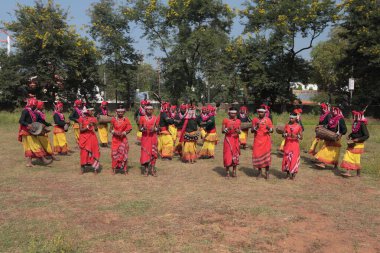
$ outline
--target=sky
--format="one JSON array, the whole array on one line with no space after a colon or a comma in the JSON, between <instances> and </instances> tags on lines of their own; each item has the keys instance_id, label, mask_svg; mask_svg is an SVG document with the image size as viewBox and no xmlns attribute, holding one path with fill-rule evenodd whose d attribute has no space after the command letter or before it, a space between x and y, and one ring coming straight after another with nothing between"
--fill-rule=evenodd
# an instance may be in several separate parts
<instances>
[{"instance_id":1,"label":"sky","mask_svg":"<svg viewBox=\"0 0 380 253\"><path fill-rule=\"evenodd\" d=\"M80 29L82 26L90 24L90 19L87 13L92 3L96 3L96 0L55 0L55 2L61 5L66 10L68 10L69 23L76 26L78 33L84 36L88 36L85 31ZM163 55L160 51L155 51L153 56L148 56L148 54L152 52L149 49L149 43L144 38L140 38L141 30L137 27L131 27L131 35L135 41L134 45L137 50L144 55L145 62L155 65L154 56L159 57ZM0 21L9 21L14 19L14 11L17 7L17 3L24 5L33 5L35 0L0 0ZM243 26L238 18L236 18L231 31L231 37L236 37L241 34L243 30ZM245 0L223 0L223 2L228 4L234 8L241 8ZM308 45L309 41L301 38L297 38L296 43L297 47L300 48ZM326 40L328 36L329 30L328 28L322 35L315 40L316 43ZM304 58L309 59L311 50L306 50L301 53ZM0 33L0 40L5 39L4 35Z\"/></svg>"}]
</instances>

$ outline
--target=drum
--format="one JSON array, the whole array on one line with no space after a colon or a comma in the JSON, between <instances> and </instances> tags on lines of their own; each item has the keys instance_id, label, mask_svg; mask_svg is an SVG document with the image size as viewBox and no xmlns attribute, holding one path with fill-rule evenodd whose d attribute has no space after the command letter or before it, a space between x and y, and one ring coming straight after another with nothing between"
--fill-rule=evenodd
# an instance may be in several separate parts
<instances>
[{"instance_id":1,"label":"drum","mask_svg":"<svg viewBox=\"0 0 380 253\"><path fill-rule=\"evenodd\" d=\"M280 125L276 126L276 133L281 134L283 134L285 130L285 126L283 125Z\"/></svg>"},{"instance_id":2,"label":"drum","mask_svg":"<svg viewBox=\"0 0 380 253\"><path fill-rule=\"evenodd\" d=\"M112 117L105 115L98 115L97 118L99 124L103 124L110 123L112 119Z\"/></svg>"},{"instance_id":3,"label":"drum","mask_svg":"<svg viewBox=\"0 0 380 253\"><path fill-rule=\"evenodd\" d=\"M316 137L323 140L327 141L331 141L335 142L339 140L339 135L336 133L327 129L322 126L317 126L315 130L316 134Z\"/></svg>"},{"instance_id":4,"label":"drum","mask_svg":"<svg viewBox=\"0 0 380 253\"><path fill-rule=\"evenodd\" d=\"M42 124L38 122L34 122L31 124L31 128L29 129L29 133L36 136L41 135L42 132L44 127L43 124Z\"/></svg>"},{"instance_id":5,"label":"drum","mask_svg":"<svg viewBox=\"0 0 380 253\"><path fill-rule=\"evenodd\" d=\"M247 130L252 127L252 123L250 122L244 122L242 123L241 124L241 130Z\"/></svg>"},{"instance_id":6,"label":"drum","mask_svg":"<svg viewBox=\"0 0 380 253\"><path fill-rule=\"evenodd\" d=\"M199 135L198 131L197 133L185 133L184 135L184 139L187 141L197 141L199 136Z\"/></svg>"},{"instance_id":7,"label":"drum","mask_svg":"<svg viewBox=\"0 0 380 253\"><path fill-rule=\"evenodd\" d=\"M67 132L69 128L69 124L66 123L64 126L64 131Z\"/></svg>"}]
</instances>

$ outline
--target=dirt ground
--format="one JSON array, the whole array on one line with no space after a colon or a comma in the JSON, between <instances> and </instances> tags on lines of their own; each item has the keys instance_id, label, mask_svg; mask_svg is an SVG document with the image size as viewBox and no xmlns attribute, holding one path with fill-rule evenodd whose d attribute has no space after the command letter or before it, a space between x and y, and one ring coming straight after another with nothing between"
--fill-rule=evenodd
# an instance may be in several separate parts
<instances>
[{"instance_id":1,"label":"dirt ground","mask_svg":"<svg viewBox=\"0 0 380 253\"><path fill-rule=\"evenodd\" d=\"M65 247L73 252L345 252L380 252L380 189L378 179L368 177L344 179L333 169L318 170L313 167L307 154L303 153L301 169L295 181L286 180L280 169L281 158L274 153L272 157L273 164L270 180L255 180L256 171L251 168L251 149L243 150L237 179L225 180L222 159L222 141L217 146L215 160L199 160L193 165L181 163L176 157L173 161L157 161L158 177L142 177L139 165L139 147L135 143L134 132L130 137L130 173L126 176L119 174L113 176L110 172L110 149L101 148L101 160L104 170L97 176L91 173L79 174L79 152L74 146L73 133L69 132L69 142L75 153L48 166L37 166L29 169L24 166L22 145L16 141L17 126L0 127L0 136L2 136L0 174L0 252L29 252L39 247L44 248ZM253 142L250 135L249 143Z\"/></svg>"}]
</instances>

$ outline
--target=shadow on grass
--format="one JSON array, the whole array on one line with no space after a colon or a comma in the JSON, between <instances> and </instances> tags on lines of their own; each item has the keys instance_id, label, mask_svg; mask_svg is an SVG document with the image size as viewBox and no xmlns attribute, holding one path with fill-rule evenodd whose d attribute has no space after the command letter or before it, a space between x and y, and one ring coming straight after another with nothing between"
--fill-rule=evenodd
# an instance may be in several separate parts
<instances>
[{"instance_id":1,"label":"shadow on grass","mask_svg":"<svg viewBox=\"0 0 380 253\"><path fill-rule=\"evenodd\" d=\"M240 170L239 171L243 172L245 174L249 177L256 177L259 173L257 169L255 169L247 167L242 167L238 169Z\"/></svg>"},{"instance_id":2,"label":"shadow on grass","mask_svg":"<svg viewBox=\"0 0 380 253\"><path fill-rule=\"evenodd\" d=\"M90 172L94 173L95 172L94 168L90 165L85 165L83 169L83 173L90 173ZM97 171L98 174L102 172L103 168L103 166L101 165L99 165L99 169Z\"/></svg>"},{"instance_id":3,"label":"shadow on grass","mask_svg":"<svg viewBox=\"0 0 380 253\"><path fill-rule=\"evenodd\" d=\"M225 168L219 166L219 167L212 168L214 169L212 170L221 176L225 177L226 176L226 172Z\"/></svg>"},{"instance_id":4,"label":"shadow on grass","mask_svg":"<svg viewBox=\"0 0 380 253\"><path fill-rule=\"evenodd\" d=\"M286 179L287 175L286 172L282 172L281 170L272 169L270 170L270 174L271 174L277 178L280 179Z\"/></svg>"}]
</instances>

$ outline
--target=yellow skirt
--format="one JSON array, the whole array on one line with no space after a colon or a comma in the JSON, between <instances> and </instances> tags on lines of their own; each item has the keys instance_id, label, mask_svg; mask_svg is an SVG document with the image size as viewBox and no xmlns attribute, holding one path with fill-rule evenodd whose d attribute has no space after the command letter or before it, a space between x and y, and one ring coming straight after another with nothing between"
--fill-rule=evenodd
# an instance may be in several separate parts
<instances>
[{"instance_id":1,"label":"yellow skirt","mask_svg":"<svg viewBox=\"0 0 380 253\"><path fill-rule=\"evenodd\" d=\"M169 131L171 135L174 142L176 141L177 137L177 127L176 129L175 125L169 125Z\"/></svg>"},{"instance_id":2,"label":"yellow skirt","mask_svg":"<svg viewBox=\"0 0 380 253\"><path fill-rule=\"evenodd\" d=\"M204 129L205 128L200 128L200 136L203 140L204 139L207 133Z\"/></svg>"},{"instance_id":3,"label":"yellow skirt","mask_svg":"<svg viewBox=\"0 0 380 253\"><path fill-rule=\"evenodd\" d=\"M344 155L343 160L340 165L340 167L345 169L348 170L360 170L361 168L361 155L364 151L364 143L355 143L354 147L352 148L347 148L347 149Z\"/></svg>"},{"instance_id":4,"label":"yellow skirt","mask_svg":"<svg viewBox=\"0 0 380 253\"><path fill-rule=\"evenodd\" d=\"M174 145L172 137L170 133L166 131L166 132L160 134L158 138L158 149L159 153L162 158L172 158L173 156Z\"/></svg>"},{"instance_id":5,"label":"yellow skirt","mask_svg":"<svg viewBox=\"0 0 380 253\"><path fill-rule=\"evenodd\" d=\"M48 135L43 135L45 136L37 136L38 139L42 147L47 154L48 155L52 155L53 153L52 147L49 139Z\"/></svg>"},{"instance_id":6,"label":"yellow skirt","mask_svg":"<svg viewBox=\"0 0 380 253\"><path fill-rule=\"evenodd\" d=\"M99 123L98 128L99 139L102 144L108 144L108 125L106 124L100 124Z\"/></svg>"},{"instance_id":7,"label":"yellow skirt","mask_svg":"<svg viewBox=\"0 0 380 253\"><path fill-rule=\"evenodd\" d=\"M187 141L182 144L182 160L186 162L191 160L195 160L197 156L196 147L196 142L194 141Z\"/></svg>"},{"instance_id":8,"label":"yellow skirt","mask_svg":"<svg viewBox=\"0 0 380 253\"><path fill-rule=\"evenodd\" d=\"M314 155L322 148L324 144L324 140L316 138L315 137L308 152L309 154Z\"/></svg>"},{"instance_id":9,"label":"yellow skirt","mask_svg":"<svg viewBox=\"0 0 380 253\"><path fill-rule=\"evenodd\" d=\"M280 145L279 149L280 151L284 151L285 139L283 139Z\"/></svg>"},{"instance_id":10,"label":"yellow skirt","mask_svg":"<svg viewBox=\"0 0 380 253\"><path fill-rule=\"evenodd\" d=\"M139 142L141 142L142 134L142 132L138 130L136 134L137 140Z\"/></svg>"},{"instance_id":11,"label":"yellow skirt","mask_svg":"<svg viewBox=\"0 0 380 253\"><path fill-rule=\"evenodd\" d=\"M200 151L199 152L199 157L214 157L215 155L215 147L217 143L218 139L217 137L217 133L207 133L205 137L203 145Z\"/></svg>"},{"instance_id":12,"label":"yellow skirt","mask_svg":"<svg viewBox=\"0 0 380 253\"><path fill-rule=\"evenodd\" d=\"M65 153L68 151L68 147L67 143L66 134L64 133L54 133L53 139L54 153Z\"/></svg>"},{"instance_id":13,"label":"yellow skirt","mask_svg":"<svg viewBox=\"0 0 380 253\"><path fill-rule=\"evenodd\" d=\"M79 127L79 123L74 123L73 126L75 138L77 143L78 143L79 139L80 132Z\"/></svg>"},{"instance_id":14,"label":"yellow skirt","mask_svg":"<svg viewBox=\"0 0 380 253\"><path fill-rule=\"evenodd\" d=\"M339 140L336 142L325 141L325 142L322 148L317 153L315 156L315 158L319 160L320 162L331 165L337 165L338 163L341 146L341 141Z\"/></svg>"},{"instance_id":15,"label":"yellow skirt","mask_svg":"<svg viewBox=\"0 0 380 253\"><path fill-rule=\"evenodd\" d=\"M239 135L239 140L241 145L245 145L247 144L248 130L243 130Z\"/></svg>"},{"instance_id":16,"label":"yellow skirt","mask_svg":"<svg viewBox=\"0 0 380 253\"><path fill-rule=\"evenodd\" d=\"M22 142L24 150L25 156L25 157L36 158L44 157L46 154L40 142L37 137L38 136L29 135L25 135L23 136L22 137Z\"/></svg>"}]
</instances>

